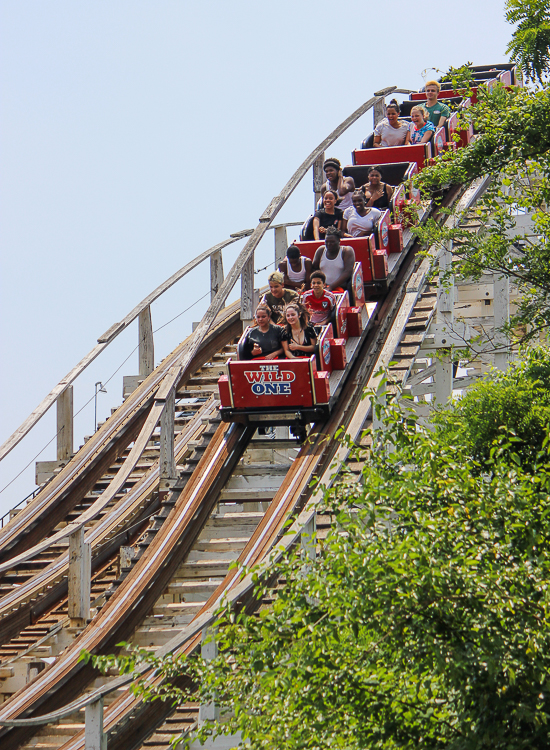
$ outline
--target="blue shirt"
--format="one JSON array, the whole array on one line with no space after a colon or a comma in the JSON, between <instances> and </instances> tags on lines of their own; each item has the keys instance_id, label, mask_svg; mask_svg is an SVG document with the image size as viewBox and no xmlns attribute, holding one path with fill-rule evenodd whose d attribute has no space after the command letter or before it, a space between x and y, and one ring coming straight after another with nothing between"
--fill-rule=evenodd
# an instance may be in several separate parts
<instances>
[{"instance_id":1,"label":"blue shirt","mask_svg":"<svg viewBox=\"0 0 550 750\"><path fill-rule=\"evenodd\" d=\"M436 129L434 125L431 121L427 121L425 125L422 128L418 129L415 128L414 124L411 124L411 130L410 128L411 138L411 143L416 144L420 143L424 134L430 131L435 131Z\"/></svg>"}]
</instances>

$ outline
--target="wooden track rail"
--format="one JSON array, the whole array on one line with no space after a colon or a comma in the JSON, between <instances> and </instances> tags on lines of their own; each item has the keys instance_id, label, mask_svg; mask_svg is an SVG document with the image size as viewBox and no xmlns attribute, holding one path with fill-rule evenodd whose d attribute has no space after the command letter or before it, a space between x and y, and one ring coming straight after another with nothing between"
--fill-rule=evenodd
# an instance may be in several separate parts
<instances>
[{"instance_id":1,"label":"wooden track rail","mask_svg":"<svg viewBox=\"0 0 550 750\"><path fill-rule=\"evenodd\" d=\"M143 591L159 590L159 581L151 578L154 573L153 561L159 559L151 548L151 558L148 554L140 560L132 576L133 586L125 593L123 585L96 619L93 631L86 631L63 655L52 667L39 676L31 690L24 691L19 700L15 697L9 704L10 714L24 712L30 708L45 710L66 698L67 683L70 679L71 689L82 680L84 685L91 678L85 674L91 670L78 664L78 656L82 648L102 652L112 650L117 642L132 630L139 618L133 619L128 609L131 602L145 603ZM248 564L255 564L271 549L288 517L303 505L309 484L315 472L329 465L338 445L333 436L338 426L347 423L360 399L365 376L373 363L373 357L359 356L348 380L337 409L326 424L317 426L310 442L302 448L263 520L239 559ZM403 267L401 275L385 305L385 314L380 316L378 336L387 335L391 324L391 310L397 308L402 286L408 274L412 272L413 256L411 252L408 265ZM206 611L234 582L234 574L229 574L205 606ZM216 475L217 469L199 465L192 478L203 487L206 477ZM173 520L166 528L166 537L183 534L181 528ZM379 342L370 338L363 346L378 349ZM193 491L194 483L187 486L182 494L185 499ZM163 561L167 557L164 543L159 539ZM196 526L188 532L191 537L195 537L200 527ZM243 450L240 446L232 458L233 464ZM166 576L167 566L165 561L161 573ZM187 643L185 648L196 647L196 640L191 644ZM113 619L116 615L120 623L117 627ZM219 429L226 432L228 426L224 425ZM214 443L208 452L217 450ZM104 627L103 622L109 622L109 628ZM180 498L176 503L186 502ZM208 502L215 498L210 495ZM53 696L53 683L56 687ZM0 718L5 719L3 711Z\"/></svg>"},{"instance_id":2,"label":"wooden track rail","mask_svg":"<svg viewBox=\"0 0 550 750\"><path fill-rule=\"evenodd\" d=\"M25 510L0 535L0 573L44 550L94 518L115 498L153 434L168 397L192 376L193 372L241 329L236 305L222 311L223 304L271 222L316 158L352 123L387 94L399 90L393 87L378 93L355 112L313 151L267 208L195 332L168 357L127 400L86 446L88 450L65 468ZM186 481L180 478L169 494L166 508L171 508L154 538L91 623L55 661L0 709L0 734L2 750L18 749L32 734L32 725L58 720L129 684L128 677L111 679L106 685L66 705L74 695L88 686L98 673L77 660L83 648L95 653L112 653L120 640L130 638L187 557L213 513L237 465L252 440L253 429L242 425L219 424L206 444L205 451ZM320 497L312 495L311 480L318 477L326 485L334 478L333 462L344 463L348 451L333 436L341 425L354 441L365 423L371 405L360 399L365 385L376 387L375 371L380 364L388 365L438 251L434 248L419 264L413 251L408 254L385 301L378 304L376 320L363 343L360 356L355 359L335 410L325 424L317 424L289 468L269 506L236 559L245 566L268 566L275 546L289 547L298 541L305 525L315 514ZM212 623L217 606L224 596L236 606L248 601L253 584L250 574L241 580L234 569L223 578L188 625L156 653L189 652L198 647L202 630ZM137 748L147 734L147 721L134 721L135 715L148 716L148 708L126 691L105 710L105 728L113 735L108 748ZM109 450L120 455L133 441L134 445L116 477L97 502L61 533L48 536L69 507L74 507L91 481L86 475L109 464L105 456ZM86 535L98 548L109 543L119 530L116 524L135 522L135 503L159 476L157 466ZM0 629L2 615L48 586L58 585L66 566L66 556L61 556L19 592L0 599ZM486 187L482 180L465 193L458 206L465 211ZM78 733L65 744L64 750L84 748L83 733ZM193 429L189 424L187 433L179 438L183 447ZM57 514L51 523L45 522L50 511ZM290 520L295 519L289 532L282 533ZM197 420L201 420L208 410L206 405ZM105 334L114 337L116 326Z\"/></svg>"},{"instance_id":3,"label":"wooden track rail","mask_svg":"<svg viewBox=\"0 0 550 750\"><path fill-rule=\"evenodd\" d=\"M238 279L246 262L250 257L277 214L318 157L360 117L391 93L410 93L408 89L401 89L393 86L382 89L361 106L327 136L311 154L306 158L287 183L279 195L272 199L260 218L258 226L253 230L244 230L232 234L229 238L207 250L183 267L151 293L124 318L109 328L98 340L98 344L62 379L24 422L0 448L0 461L22 440L52 406L58 397L119 333L138 317L141 312L191 270L205 260L237 240L250 235L250 239L240 254L230 273L219 290L194 334L191 348L193 356L222 307ZM184 359L183 367L188 363Z\"/></svg>"},{"instance_id":4,"label":"wooden track rail","mask_svg":"<svg viewBox=\"0 0 550 750\"><path fill-rule=\"evenodd\" d=\"M67 511L83 497L103 471L137 436L153 404L154 397L165 377L182 352L186 352L193 337L189 337L169 355L149 377L140 385L51 482L0 531L0 560L8 558L12 561L16 555L28 550L54 528L64 517ZM188 359L189 367L181 372L178 384L184 383L186 378L202 359L207 359L211 352L217 350L222 342L240 330L240 324L237 303L224 310L211 334L202 344L200 355Z\"/></svg>"},{"instance_id":5,"label":"wooden track rail","mask_svg":"<svg viewBox=\"0 0 550 750\"><path fill-rule=\"evenodd\" d=\"M118 420L134 422L132 409L137 409L136 400L142 395L141 409L151 410L153 396L159 403L178 384L190 369L210 330L249 260L277 214L320 155L360 117L391 93L405 91L393 86L381 90L362 105L343 122L313 150L288 181L278 196L272 199L219 289L199 325L189 339L171 355L169 365L164 362L160 373L158 367L131 397L131 403L119 409ZM0 562L10 550L10 558L26 550L62 519L54 511L63 497L63 488L74 482L75 474L88 477L88 482L81 483L78 498L73 489L72 496L75 503L83 496L100 473L97 462L89 459L90 453L95 449L95 458L106 454L98 449L100 441L111 438L101 430L91 440L92 445L83 448L59 475L41 498L42 493L5 528L0 531ZM53 403L49 395L36 412L37 416L29 418L0 451L0 458L12 449ZM144 423L136 440L143 442L151 426L152 418ZM104 335L110 342L118 331L117 324ZM108 421L109 427L104 431L109 434L118 419ZM44 509L43 513L35 513L30 507ZM139 305L128 317L144 309ZM133 432L131 439L127 440L126 445L137 436ZM217 245L212 251L219 250Z\"/></svg>"}]
</instances>

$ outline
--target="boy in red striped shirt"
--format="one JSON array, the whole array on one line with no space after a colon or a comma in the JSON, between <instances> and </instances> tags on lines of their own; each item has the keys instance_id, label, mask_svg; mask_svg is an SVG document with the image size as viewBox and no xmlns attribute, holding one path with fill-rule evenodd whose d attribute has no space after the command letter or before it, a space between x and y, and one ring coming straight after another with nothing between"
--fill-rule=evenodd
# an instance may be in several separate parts
<instances>
[{"instance_id":1,"label":"boy in red striped shirt","mask_svg":"<svg viewBox=\"0 0 550 750\"><path fill-rule=\"evenodd\" d=\"M321 326L330 323L332 313L336 306L336 296L330 291L325 289L326 277L322 271L313 271L310 278L311 289L302 294L301 301L308 310L311 317L311 323L315 326Z\"/></svg>"}]
</instances>

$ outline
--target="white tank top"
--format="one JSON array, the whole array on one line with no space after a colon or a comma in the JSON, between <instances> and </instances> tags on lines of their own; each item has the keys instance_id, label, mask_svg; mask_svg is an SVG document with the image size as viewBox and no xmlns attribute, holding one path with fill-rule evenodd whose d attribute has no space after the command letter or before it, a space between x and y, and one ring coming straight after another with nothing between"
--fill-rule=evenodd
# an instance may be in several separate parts
<instances>
[{"instance_id":1,"label":"white tank top","mask_svg":"<svg viewBox=\"0 0 550 750\"><path fill-rule=\"evenodd\" d=\"M290 280L294 282L301 282L305 281L306 273L304 257L301 255L301 270L297 272L293 271L291 264L289 259L287 257L287 275Z\"/></svg>"},{"instance_id":2,"label":"white tank top","mask_svg":"<svg viewBox=\"0 0 550 750\"><path fill-rule=\"evenodd\" d=\"M326 283L332 287L334 284L342 274L344 270L344 261L343 257L342 246L340 246L339 252L336 258L332 260L326 257L326 247L325 245L320 261L319 267L326 277Z\"/></svg>"}]
</instances>

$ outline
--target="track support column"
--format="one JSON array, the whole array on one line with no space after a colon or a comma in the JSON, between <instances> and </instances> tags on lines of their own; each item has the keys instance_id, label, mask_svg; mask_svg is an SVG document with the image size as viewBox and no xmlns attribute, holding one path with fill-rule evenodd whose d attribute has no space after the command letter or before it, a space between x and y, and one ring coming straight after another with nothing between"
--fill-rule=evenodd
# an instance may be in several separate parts
<instances>
[{"instance_id":1,"label":"track support column","mask_svg":"<svg viewBox=\"0 0 550 750\"><path fill-rule=\"evenodd\" d=\"M325 179L325 175L323 170L323 166L325 159L325 152L322 152L313 163L313 188L315 199L314 210L316 210L317 204L321 197L321 189Z\"/></svg>"},{"instance_id":2,"label":"track support column","mask_svg":"<svg viewBox=\"0 0 550 750\"><path fill-rule=\"evenodd\" d=\"M274 228L275 250L275 271L280 263L285 257L288 246L287 230L287 226L278 226Z\"/></svg>"},{"instance_id":3,"label":"track support column","mask_svg":"<svg viewBox=\"0 0 550 750\"><path fill-rule=\"evenodd\" d=\"M87 705L85 709L85 750L107 750L107 736L104 732L103 725L103 698Z\"/></svg>"},{"instance_id":4,"label":"track support column","mask_svg":"<svg viewBox=\"0 0 550 750\"><path fill-rule=\"evenodd\" d=\"M439 258L439 279L438 298L436 312L436 321L439 328L446 329L451 333L454 327L454 304L455 296L454 275L449 277L449 273L452 262L452 242L451 240ZM445 404L452 395L453 387L453 364L447 349L440 348L437 353L435 363L436 367L435 378L435 401L440 405Z\"/></svg>"},{"instance_id":5,"label":"track support column","mask_svg":"<svg viewBox=\"0 0 550 750\"><path fill-rule=\"evenodd\" d=\"M373 111L373 123L375 129L378 124L386 115L386 107L384 99L382 98L374 104Z\"/></svg>"},{"instance_id":6,"label":"track support column","mask_svg":"<svg viewBox=\"0 0 550 750\"><path fill-rule=\"evenodd\" d=\"M198 740L193 741L190 746L191 750L230 750L237 747L240 744L241 738L240 732L233 735L221 735L215 738L208 737L202 746ZM215 638L216 631L211 628L204 628L202 634L201 651L201 655L203 659L208 661L214 659L218 653L217 644ZM219 709L214 700L212 703L200 705L198 722L200 727L206 722L213 722L219 720Z\"/></svg>"},{"instance_id":7,"label":"track support column","mask_svg":"<svg viewBox=\"0 0 550 750\"><path fill-rule=\"evenodd\" d=\"M306 563L305 568L309 569L308 562L314 562L316 558L316 515L314 515L303 528L301 538L302 557Z\"/></svg>"},{"instance_id":8,"label":"track support column","mask_svg":"<svg viewBox=\"0 0 550 750\"><path fill-rule=\"evenodd\" d=\"M154 344L151 313L150 305L139 313L139 375L140 379L145 379L154 369Z\"/></svg>"},{"instance_id":9,"label":"track support column","mask_svg":"<svg viewBox=\"0 0 550 750\"><path fill-rule=\"evenodd\" d=\"M504 370L508 367L509 361L509 336L501 329L509 323L509 277L499 276L495 273L494 276L494 343L495 349L494 359L495 367L500 370Z\"/></svg>"},{"instance_id":10,"label":"track support column","mask_svg":"<svg viewBox=\"0 0 550 750\"><path fill-rule=\"evenodd\" d=\"M211 300L212 302L224 280L223 262L222 253L219 249L210 256L210 277Z\"/></svg>"},{"instance_id":11,"label":"track support column","mask_svg":"<svg viewBox=\"0 0 550 750\"><path fill-rule=\"evenodd\" d=\"M91 564L91 545L84 542L84 526L69 536L69 563L68 586L68 613L72 627L82 627L90 617Z\"/></svg>"},{"instance_id":12,"label":"track support column","mask_svg":"<svg viewBox=\"0 0 550 750\"><path fill-rule=\"evenodd\" d=\"M175 396L175 388L172 388L166 398L165 404L160 421L160 454L159 458L160 472L160 491L166 491L173 485L177 477L174 449Z\"/></svg>"},{"instance_id":13,"label":"track support column","mask_svg":"<svg viewBox=\"0 0 550 750\"><path fill-rule=\"evenodd\" d=\"M204 628L202 632L201 651L202 658L206 661L210 661L217 657L218 653L217 643L215 639L216 631L210 628ZM201 704L199 708L199 717L198 721L200 726L209 721L219 721L219 708L214 701L208 704Z\"/></svg>"},{"instance_id":14,"label":"track support column","mask_svg":"<svg viewBox=\"0 0 550 750\"><path fill-rule=\"evenodd\" d=\"M241 307L240 316L242 321L243 329L251 323L254 316L257 298L254 288L254 253L252 253L250 258L246 261L241 274Z\"/></svg>"},{"instance_id":15,"label":"track support column","mask_svg":"<svg viewBox=\"0 0 550 750\"><path fill-rule=\"evenodd\" d=\"M73 386L69 385L65 389L58 397L56 401L57 407L57 461L69 461L73 453Z\"/></svg>"}]
</instances>

